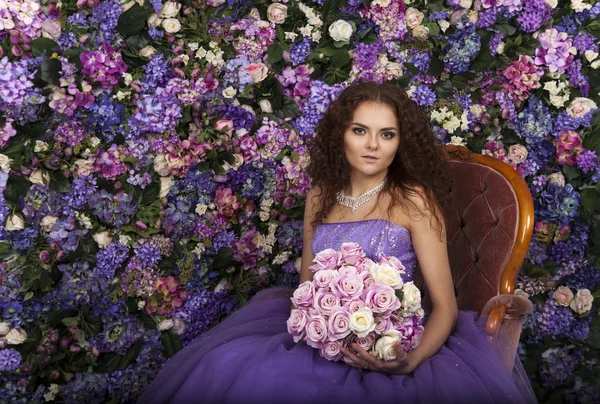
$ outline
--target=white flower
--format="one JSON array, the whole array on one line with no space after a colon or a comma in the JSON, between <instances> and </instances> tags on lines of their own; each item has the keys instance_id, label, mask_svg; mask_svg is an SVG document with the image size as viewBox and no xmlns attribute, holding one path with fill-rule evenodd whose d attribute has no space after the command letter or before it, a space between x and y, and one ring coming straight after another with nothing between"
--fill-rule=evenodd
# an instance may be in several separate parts
<instances>
[{"instance_id":1,"label":"white flower","mask_svg":"<svg viewBox=\"0 0 600 404\"><path fill-rule=\"evenodd\" d=\"M267 9L267 19L271 22L276 24L280 24L284 23L287 17L287 6L279 3L271 3Z\"/></svg>"},{"instance_id":2,"label":"white flower","mask_svg":"<svg viewBox=\"0 0 600 404\"><path fill-rule=\"evenodd\" d=\"M20 328L13 328L4 337L7 343L11 345L17 345L22 343L26 341L27 339L27 334L25 330Z\"/></svg>"},{"instance_id":3,"label":"white flower","mask_svg":"<svg viewBox=\"0 0 600 404\"><path fill-rule=\"evenodd\" d=\"M259 101L259 105L263 113L272 113L273 111L271 103L268 99L263 99Z\"/></svg>"},{"instance_id":4,"label":"white flower","mask_svg":"<svg viewBox=\"0 0 600 404\"><path fill-rule=\"evenodd\" d=\"M321 34L322 35L320 31L316 31L311 34L311 38L314 42L318 42L321 38Z\"/></svg>"},{"instance_id":5,"label":"white flower","mask_svg":"<svg viewBox=\"0 0 600 404\"><path fill-rule=\"evenodd\" d=\"M172 182L172 178L170 177L160 177L160 190L159 197L162 198L167 196L170 190Z\"/></svg>"},{"instance_id":6,"label":"white flower","mask_svg":"<svg viewBox=\"0 0 600 404\"><path fill-rule=\"evenodd\" d=\"M344 42L349 40L353 32L353 28L349 23L344 20L340 19L335 22L329 26L329 35L336 41L340 42Z\"/></svg>"},{"instance_id":7,"label":"white flower","mask_svg":"<svg viewBox=\"0 0 600 404\"><path fill-rule=\"evenodd\" d=\"M10 331L10 327L8 323L3 321L4 322L0 322L0 336L2 336L6 334Z\"/></svg>"},{"instance_id":8,"label":"white flower","mask_svg":"<svg viewBox=\"0 0 600 404\"><path fill-rule=\"evenodd\" d=\"M581 12L585 10L588 10L592 8L592 6L593 5L584 3L582 0L571 0L571 8L577 12Z\"/></svg>"},{"instance_id":9,"label":"white flower","mask_svg":"<svg viewBox=\"0 0 600 404\"><path fill-rule=\"evenodd\" d=\"M154 160L153 166L155 171L156 172L161 176L168 176L170 173L168 166L168 163L166 159L166 155L164 154L157 154Z\"/></svg>"},{"instance_id":10,"label":"white flower","mask_svg":"<svg viewBox=\"0 0 600 404\"><path fill-rule=\"evenodd\" d=\"M76 217L78 221L81 226L87 229L92 229L93 226L90 217L89 217L84 213L76 211Z\"/></svg>"},{"instance_id":11,"label":"white flower","mask_svg":"<svg viewBox=\"0 0 600 404\"><path fill-rule=\"evenodd\" d=\"M50 19L46 19L42 24L42 36L49 39L56 40L60 37L62 30L61 25L57 21Z\"/></svg>"},{"instance_id":12,"label":"white flower","mask_svg":"<svg viewBox=\"0 0 600 404\"><path fill-rule=\"evenodd\" d=\"M588 51L585 51L584 55L588 62L591 62L598 57L599 53L591 50L586 50Z\"/></svg>"},{"instance_id":13,"label":"white flower","mask_svg":"<svg viewBox=\"0 0 600 404\"><path fill-rule=\"evenodd\" d=\"M187 54L183 54L179 56L185 66L187 66L187 65L189 61L189 56Z\"/></svg>"},{"instance_id":14,"label":"white flower","mask_svg":"<svg viewBox=\"0 0 600 404\"><path fill-rule=\"evenodd\" d=\"M169 1L167 1L162 5L161 14L160 16L164 18L172 18L178 15L179 12L181 8L181 4Z\"/></svg>"},{"instance_id":15,"label":"white flower","mask_svg":"<svg viewBox=\"0 0 600 404\"><path fill-rule=\"evenodd\" d=\"M422 25L419 25L412 29L412 32L413 36L419 39L425 40L428 38L429 28L426 27Z\"/></svg>"},{"instance_id":16,"label":"white flower","mask_svg":"<svg viewBox=\"0 0 600 404\"><path fill-rule=\"evenodd\" d=\"M93 239L96 241L100 248L105 248L106 246L112 242L112 238L109 233L108 231L104 231L92 235Z\"/></svg>"},{"instance_id":17,"label":"white flower","mask_svg":"<svg viewBox=\"0 0 600 404\"><path fill-rule=\"evenodd\" d=\"M303 36L307 37L311 36L313 27L309 24L305 26L298 29Z\"/></svg>"},{"instance_id":18,"label":"white flower","mask_svg":"<svg viewBox=\"0 0 600 404\"><path fill-rule=\"evenodd\" d=\"M419 25L420 25L424 18L424 14L416 8L410 7L405 12L405 18L406 24L410 29L414 28Z\"/></svg>"},{"instance_id":19,"label":"white flower","mask_svg":"<svg viewBox=\"0 0 600 404\"><path fill-rule=\"evenodd\" d=\"M450 24L447 20L439 20L438 23L442 32L444 32L449 28Z\"/></svg>"},{"instance_id":20,"label":"white flower","mask_svg":"<svg viewBox=\"0 0 600 404\"><path fill-rule=\"evenodd\" d=\"M463 138L459 136L452 136L451 139L450 144L458 146L467 146L466 142L465 142L464 138Z\"/></svg>"},{"instance_id":21,"label":"white flower","mask_svg":"<svg viewBox=\"0 0 600 404\"><path fill-rule=\"evenodd\" d=\"M548 5L553 9L557 7L558 0L545 0Z\"/></svg>"},{"instance_id":22,"label":"white flower","mask_svg":"<svg viewBox=\"0 0 600 404\"><path fill-rule=\"evenodd\" d=\"M156 48L150 45L147 46L143 48L139 51L139 55L146 58L151 58L156 52Z\"/></svg>"},{"instance_id":23,"label":"white flower","mask_svg":"<svg viewBox=\"0 0 600 404\"><path fill-rule=\"evenodd\" d=\"M236 89L231 86L228 86L230 87L225 88L222 92L223 97L230 99L234 97L236 95L237 91L237 89Z\"/></svg>"},{"instance_id":24,"label":"white flower","mask_svg":"<svg viewBox=\"0 0 600 404\"><path fill-rule=\"evenodd\" d=\"M551 95L550 98L550 103L556 107L563 107L565 103L568 99L568 94L561 96L555 95Z\"/></svg>"},{"instance_id":25,"label":"white flower","mask_svg":"<svg viewBox=\"0 0 600 404\"><path fill-rule=\"evenodd\" d=\"M290 40L294 41L298 34L297 34L293 32L285 32L285 38L286 40Z\"/></svg>"},{"instance_id":26,"label":"white flower","mask_svg":"<svg viewBox=\"0 0 600 404\"><path fill-rule=\"evenodd\" d=\"M473 4L473 0L460 0L459 4L461 8L467 9L471 8L472 4Z\"/></svg>"},{"instance_id":27,"label":"white flower","mask_svg":"<svg viewBox=\"0 0 600 404\"><path fill-rule=\"evenodd\" d=\"M205 250L206 248L204 244L202 243L198 243L192 252L196 254L199 258Z\"/></svg>"},{"instance_id":28,"label":"white flower","mask_svg":"<svg viewBox=\"0 0 600 404\"><path fill-rule=\"evenodd\" d=\"M22 230L25 228L25 224L23 219L20 215L16 214L12 214L12 215L8 217L5 228L6 231L11 231Z\"/></svg>"},{"instance_id":29,"label":"white flower","mask_svg":"<svg viewBox=\"0 0 600 404\"><path fill-rule=\"evenodd\" d=\"M599 60L595 60L595 61L591 63L590 67L594 69L596 69L600 68L600 58Z\"/></svg>"},{"instance_id":30,"label":"white flower","mask_svg":"<svg viewBox=\"0 0 600 404\"><path fill-rule=\"evenodd\" d=\"M360 338L366 337L367 335L375 329L375 321L372 312L370 308L365 306L350 315L349 324L349 328Z\"/></svg>"},{"instance_id":31,"label":"white flower","mask_svg":"<svg viewBox=\"0 0 600 404\"><path fill-rule=\"evenodd\" d=\"M167 319L160 322L157 327L159 331L164 331L168 330L172 328L174 324L174 321L171 319Z\"/></svg>"},{"instance_id":32,"label":"white flower","mask_svg":"<svg viewBox=\"0 0 600 404\"><path fill-rule=\"evenodd\" d=\"M392 0L375 0L371 2L371 6L372 8L377 5L378 5L383 8L384 8L388 7L391 1Z\"/></svg>"},{"instance_id":33,"label":"white flower","mask_svg":"<svg viewBox=\"0 0 600 404\"><path fill-rule=\"evenodd\" d=\"M199 43L195 42L191 42L189 43L188 44L188 48L193 51L196 51L198 49L199 45Z\"/></svg>"},{"instance_id":34,"label":"white flower","mask_svg":"<svg viewBox=\"0 0 600 404\"><path fill-rule=\"evenodd\" d=\"M571 117L578 118L582 117L592 110L597 108L596 104L593 100L583 97L576 97L570 104L567 108L567 112Z\"/></svg>"},{"instance_id":35,"label":"white flower","mask_svg":"<svg viewBox=\"0 0 600 404\"><path fill-rule=\"evenodd\" d=\"M373 347L372 352L376 357L385 361L390 361L396 359L396 352L394 348L395 344L401 340L401 333L395 329L391 329L382 335L376 342Z\"/></svg>"},{"instance_id":36,"label":"white flower","mask_svg":"<svg viewBox=\"0 0 600 404\"><path fill-rule=\"evenodd\" d=\"M396 78L400 77L403 75L403 71L402 67L403 66L398 63L394 62L390 62L386 64L386 77L388 80L392 80Z\"/></svg>"},{"instance_id":37,"label":"white flower","mask_svg":"<svg viewBox=\"0 0 600 404\"><path fill-rule=\"evenodd\" d=\"M132 238L130 236L126 235L120 235L119 238L119 243L126 246L132 241Z\"/></svg>"},{"instance_id":38,"label":"white flower","mask_svg":"<svg viewBox=\"0 0 600 404\"><path fill-rule=\"evenodd\" d=\"M169 19L165 19L162 23L162 25L166 32L171 33L175 33L179 32L181 28L181 24L180 23L177 19L173 18L167 18Z\"/></svg>"},{"instance_id":39,"label":"white flower","mask_svg":"<svg viewBox=\"0 0 600 404\"><path fill-rule=\"evenodd\" d=\"M412 281L404 284L403 289L402 289L404 293L402 301L403 308L405 312L414 312L421 308L421 294L420 290L416 287Z\"/></svg>"},{"instance_id":40,"label":"white flower","mask_svg":"<svg viewBox=\"0 0 600 404\"><path fill-rule=\"evenodd\" d=\"M548 91L551 94L555 94L559 91L557 87L557 81L549 81L544 84L544 89Z\"/></svg>"},{"instance_id":41,"label":"white flower","mask_svg":"<svg viewBox=\"0 0 600 404\"><path fill-rule=\"evenodd\" d=\"M50 232L57 221L58 217L53 216L49 215L45 215L41 220L40 223L40 227L46 232Z\"/></svg>"},{"instance_id":42,"label":"white flower","mask_svg":"<svg viewBox=\"0 0 600 404\"><path fill-rule=\"evenodd\" d=\"M34 148L34 152L38 153L40 152L47 151L49 147L48 143L45 142L37 139Z\"/></svg>"},{"instance_id":43,"label":"white flower","mask_svg":"<svg viewBox=\"0 0 600 404\"><path fill-rule=\"evenodd\" d=\"M500 41L497 46L496 51L499 54L503 54L504 52L505 46L505 42Z\"/></svg>"},{"instance_id":44,"label":"white flower","mask_svg":"<svg viewBox=\"0 0 600 404\"><path fill-rule=\"evenodd\" d=\"M202 47L200 47L196 52L195 57L201 59L207 56L207 50Z\"/></svg>"},{"instance_id":45,"label":"white flower","mask_svg":"<svg viewBox=\"0 0 600 404\"><path fill-rule=\"evenodd\" d=\"M13 161L13 159L12 159L7 156L3 154L0 154L0 172L8 173L10 170L10 165Z\"/></svg>"},{"instance_id":46,"label":"white flower","mask_svg":"<svg viewBox=\"0 0 600 404\"><path fill-rule=\"evenodd\" d=\"M154 28L158 27L161 24L162 20L156 13L152 13L148 18L147 22L149 27Z\"/></svg>"},{"instance_id":47,"label":"white flower","mask_svg":"<svg viewBox=\"0 0 600 404\"><path fill-rule=\"evenodd\" d=\"M291 253L290 251L284 251L279 254L273 259L272 263L277 265L281 265L288 261L289 257L290 257Z\"/></svg>"},{"instance_id":48,"label":"white flower","mask_svg":"<svg viewBox=\"0 0 600 404\"><path fill-rule=\"evenodd\" d=\"M133 80L133 76L129 73L122 73L122 77L124 80L124 84L127 86L129 86Z\"/></svg>"},{"instance_id":49,"label":"white flower","mask_svg":"<svg viewBox=\"0 0 600 404\"><path fill-rule=\"evenodd\" d=\"M49 173L41 170L42 169L37 169L30 174L28 178L33 184L43 185L47 185L50 181L50 177Z\"/></svg>"},{"instance_id":50,"label":"white flower","mask_svg":"<svg viewBox=\"0 0 600 404\"><path fill-rule=\"evenodd\" d=\"M556 172L554 173L549 175L548 178L548 182L550 183L555 182L559 184L560 186L564 186L565 184L565 179L564 175L560 172Z\"/></svg>"},{"instance_id":51,"label":"white flower","mask_svg":"<svg viewBox=\"0 0 600 404\"><path fill-rule=\"evenodd\" d=\"M401 276L400 271L394 267L388 264L379 264L373 263L369 268L369 272L375 281L375 282L392 287L394 289L402 289L403 283Z\"/></svg>"},{"instance_id":52,"label":"white flower","mask_svg":"<svg viewBox=\"0 0 600 404\"><path fill-rule=\"evenodd\" d=\"M137 306L139 310L143 310L146 304L147 303L143 300L141 300L137 302Z\"/></svg>"},{"instance_id":53,"label":"white flower","mask_svg":"<svg viewBox=\"0 0 600 404\"><path fill-rule=\"evenodd\" d=\"M130 97L131 93L130 91L124 92L119 90L115 95L114 98L120 101L122 101Z\"/></svg>"},{"instance_id":54,"label":"white flower","mask_svg":"<svg viewBox=\"0 0 600 404\"><path fill-rule=\"evenodd\" d=\"M91 161L83 159L78 159L76 160L75 160L72 166L72 170L73 168L77 177L82 176L86 176L91 174L93 170L93 166Z\"/></svg>"},{"instance_id":55,"label":"white flower","mask_svg":"<svg viewBox=\"0 0 600 404\"><path fill-rule=\"evenodd\" d=\"M197 204L195 211L198 215L202 215L207 211L208 205L202 204Z\"/></svg>"},{"instance_id":56,"label":"white flower","mask_svg":"<svg viewBox=\"0 0 600 404\"><path fill-rule=\"evenodd\" d=\"M591 310L594 298L591 293L589 289L579 289L575 295L574 299L570 303L570 308L574 311L579 314L583 314Z\"/></svg>"},{"instance_id":57,"label":"white flower","mask_svg":"<svg viewBox=\"0 0 600 404\"><path fill-rule=\"evenodd\" d=\"M259 212L259 218L264 222L268 220L269 220L270 216L269 212L268 212L263 211Z\"/></svg>"}]
</instances>

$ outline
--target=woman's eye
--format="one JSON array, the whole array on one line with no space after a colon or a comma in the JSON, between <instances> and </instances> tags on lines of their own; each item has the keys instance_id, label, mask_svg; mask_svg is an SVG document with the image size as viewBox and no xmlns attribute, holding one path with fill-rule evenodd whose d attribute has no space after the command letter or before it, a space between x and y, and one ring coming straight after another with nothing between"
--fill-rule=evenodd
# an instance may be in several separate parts
<instances>
[{"instance_id":1,"label":"woman's eye","mask_svg":"<svg viewBox=\"0 0 600 404\"><path fill-rule=\"evenodd\" d=\"M353 131L356 133L361 134L363 134L361 133L365 131L361 128L354 128Z\"/></svg>"},{"instance_id":2,"label":"woman's eye","mask_svg":"<svg viewBox=\"0 0 600 404\"><path fill-rule=\"evenodd\" d=\"M383 137L387 139L392 139L395 135L395 133L391 132L386 132L382 134Z\"/></svg>"}]
</instances>

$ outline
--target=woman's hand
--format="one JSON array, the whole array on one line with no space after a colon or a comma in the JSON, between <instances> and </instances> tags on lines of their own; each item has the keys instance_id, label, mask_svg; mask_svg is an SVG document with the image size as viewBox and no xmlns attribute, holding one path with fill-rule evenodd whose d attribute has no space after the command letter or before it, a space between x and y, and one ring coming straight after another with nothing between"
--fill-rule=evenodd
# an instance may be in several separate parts
<instances>
[{"instance_id":1,"label":"woman's hand","mask_svg":"<svg viewBox=\"0 0 600 404\"><path fill-rule=\"evenodd\" d=\"M418 365L404 350L401 344L397 342L394 347L396 354L396 359L391 361L384 361L379 359L355 343L351 346L356 350L356 354L345 348L341 348L341 350L348 359L352 360L353 363L348 363L349 365L360 369L376 371L389 374L404 375L412 373Z\"/></svg>"}]
</instances>

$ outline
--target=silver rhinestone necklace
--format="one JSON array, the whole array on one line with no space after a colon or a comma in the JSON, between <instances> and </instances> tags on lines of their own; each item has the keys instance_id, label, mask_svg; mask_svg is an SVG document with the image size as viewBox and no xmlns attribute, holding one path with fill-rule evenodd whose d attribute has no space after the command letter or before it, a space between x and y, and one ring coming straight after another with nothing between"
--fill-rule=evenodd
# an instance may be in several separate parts
<instances>
[{"instance_id":1,"label":"silver rhinestone necklace","mask_svg":"<svg viewBox=\"0 0 600 404\"><path fill-rule=\"evenodd\" d=\"M337 202L344 206L351 208L353 215L359 207L364 204L370 200L372 196L376 194L382 189L386 182L386 177L382 182L375 187L360 195L356 197L346 196L342 188L336 195Z\"/></svg>"}]
</instances>

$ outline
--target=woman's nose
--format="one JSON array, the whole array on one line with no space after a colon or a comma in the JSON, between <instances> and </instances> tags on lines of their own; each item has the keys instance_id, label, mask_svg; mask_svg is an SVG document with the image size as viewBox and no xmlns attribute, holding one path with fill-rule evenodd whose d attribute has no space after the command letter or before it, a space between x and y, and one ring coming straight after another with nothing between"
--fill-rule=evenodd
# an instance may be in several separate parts
<instances>
[{"instance_id":1,"label":"woman's nose","mask_svg":"<svg viewBox=\"0 0 600 404\"><path fill-rule=\"evenodd\" d=\"M367 148L373 150L377 149L378 147L377 139L376 136L371 135L367 137Z\"/></svg>"}]
</instances>

